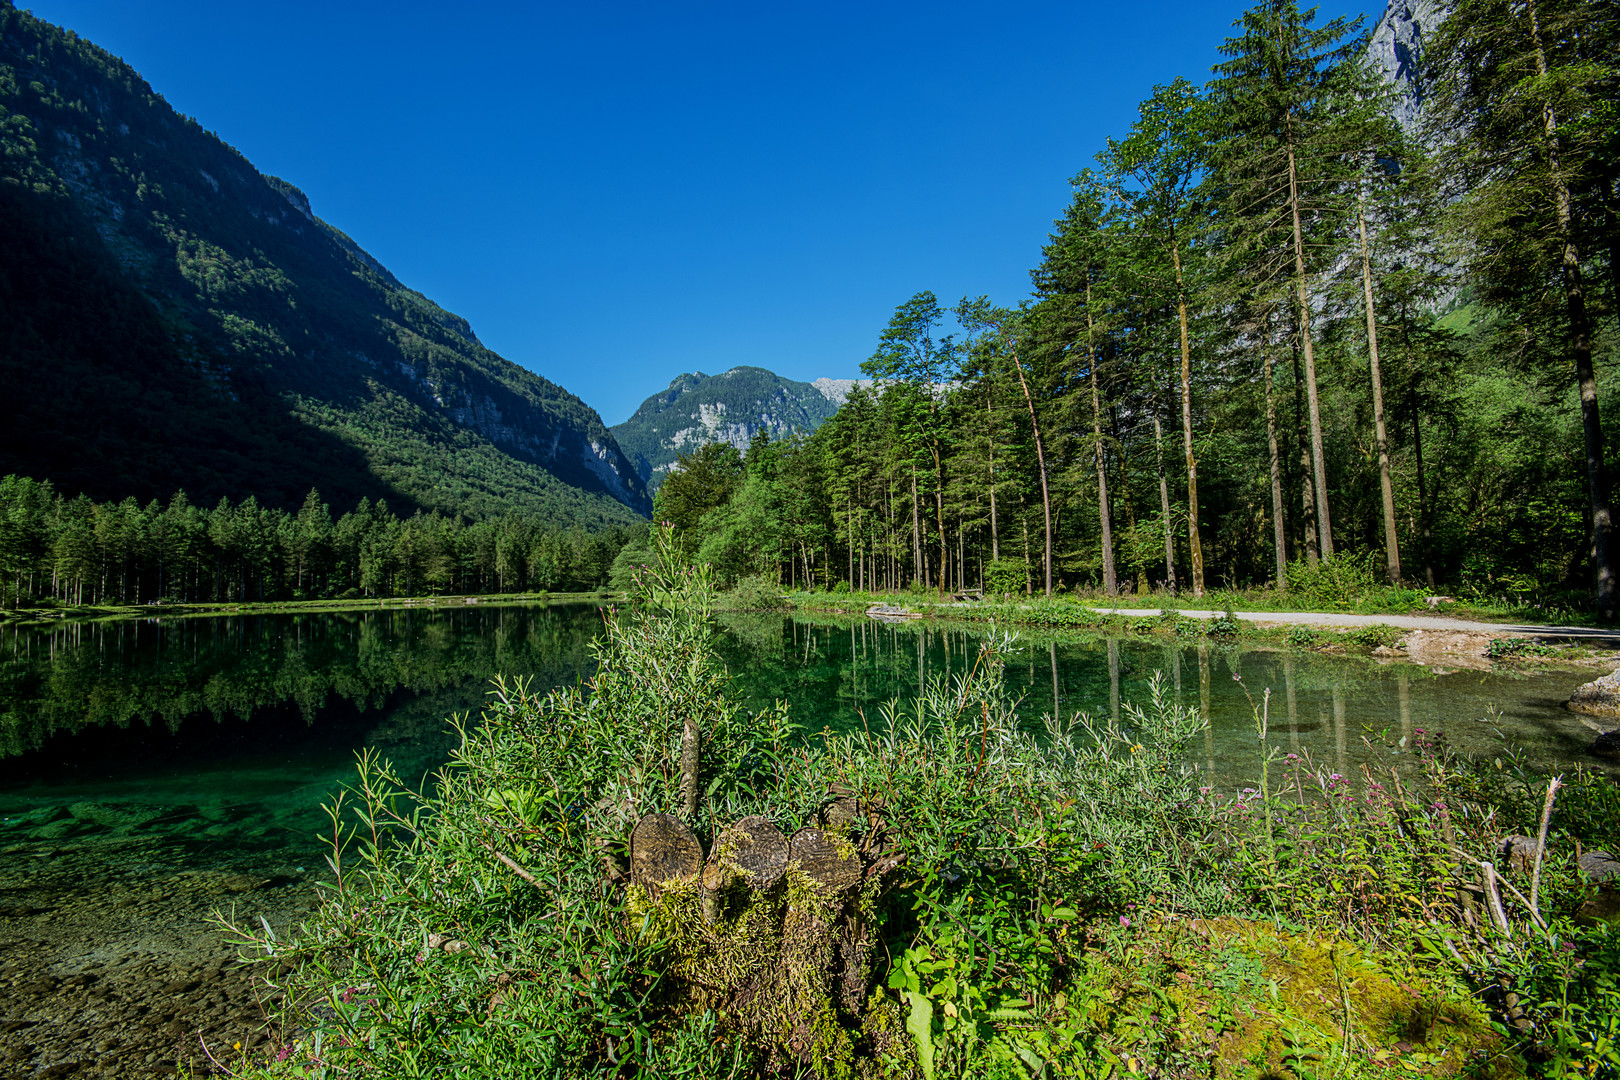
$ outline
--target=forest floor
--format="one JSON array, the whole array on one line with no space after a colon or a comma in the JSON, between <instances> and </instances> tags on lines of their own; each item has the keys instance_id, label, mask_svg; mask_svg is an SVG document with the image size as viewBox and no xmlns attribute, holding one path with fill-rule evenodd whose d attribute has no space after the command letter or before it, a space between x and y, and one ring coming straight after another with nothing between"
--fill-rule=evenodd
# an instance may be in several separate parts
<instances>
[{"instance_id":1,"label":"forest floor","mask_svg":"<svg viewBox=\"0 0 1620 1080\"><path fill-rule=\"evenodd\" d=\"M555 602L580 602L618 599L622 594L599 592L576 593L527 593L253 602L201 603L168 602L132 605L27 606L13 609L0 609L0 624L42 624L63 621L100 621L110 619L280 613L320 613L350 610L392 610L423 607L456 607L468 605Z\"/></svg>"}]
</instances>

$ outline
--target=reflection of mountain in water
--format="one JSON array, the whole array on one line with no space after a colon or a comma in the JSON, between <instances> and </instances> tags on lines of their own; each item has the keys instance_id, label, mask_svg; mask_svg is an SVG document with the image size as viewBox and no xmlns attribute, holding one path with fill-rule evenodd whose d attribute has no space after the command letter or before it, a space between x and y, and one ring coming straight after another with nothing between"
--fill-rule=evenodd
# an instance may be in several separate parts
<instances>
[{"instance_id":1,"label":"reflection of mountain in water","mask_svg":"<svg viewBox=\"0 0 1620 1080\"><path fill-rule=\"evenodd\" d=\"M130 621L0 630L0 755L15 756L39 750L55 736L85 733L90 729L158 723L175 733L188 717L249 719L264 709L295 707L309 724L334 697L361 711L378 708L396 690L417 695L472 684L479 693L494 674L544 674L542 681L570 681L587 671L586 646L600 620L594 607L483 606L465 609L405 610ZM442 731L445 712L423 721ZM403 723L400 709L387 722Z\"/></svg>"}]
</instances>

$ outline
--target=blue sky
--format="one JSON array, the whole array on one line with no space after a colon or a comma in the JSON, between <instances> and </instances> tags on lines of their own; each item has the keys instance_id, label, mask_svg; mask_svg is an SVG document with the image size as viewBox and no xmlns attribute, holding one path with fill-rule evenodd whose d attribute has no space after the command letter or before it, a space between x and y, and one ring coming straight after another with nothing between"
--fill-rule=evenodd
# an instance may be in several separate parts
<instances>
[{"instance_id":1,"label":"blue sky","mask_svg":"<svg viewBox=\"0 0 1620 1080\"><path fill-rule=\"evenodd\" d=\"M35 0L30 9L126 59L169 101L270 172L303 188L316 213L345 231L408 284L468 319L486 345L573 391L615 424L680 372L756 364L793 378L855 377L895 306L925 287L949 303L970 293L1010 304L1028 294L1028 270L1068 196L1068 178L1089 164L1108 136L1123 134L1150 88L1182 74L1201 81L1244 3L847 3L523 4L329 3L223 4L215 0ZM1381 14L1382 4L1323 4L1322 16Z\"/></svg>"}]
</instances>

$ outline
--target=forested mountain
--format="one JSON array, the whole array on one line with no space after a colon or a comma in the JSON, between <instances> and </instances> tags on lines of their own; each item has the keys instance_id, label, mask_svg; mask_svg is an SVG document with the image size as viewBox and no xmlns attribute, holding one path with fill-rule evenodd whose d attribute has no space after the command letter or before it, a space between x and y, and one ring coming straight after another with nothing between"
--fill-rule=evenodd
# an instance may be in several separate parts
<instances>
[{"instance_id":1,"label":"forested mountain","mask_svg":"<svg viewBox=\"0 0 1620 1080\"><path fill-rule=\"evenodd\" d=\"M312 487L341 507L381 497L399 512L421 509L485 519L514 511L559 525L630 523L649 507L643 483L595 412L568 392L483 348L466 322L403 285L338 229L322 221L296 186L261 174L230 146L173 110L127 65L87 42L0 0L0 384L6 387L6 422L0 425L0 474L26 474L98 498L166 499L182 488L198 503L255 496L262 504L296 510Z\"/></svg>"},{"instance_id":2,"label":"forested mountain","mask_svg":"<svg viewBox=\"0 0 1620 1080\"><path fill-rule=\"evenodd\" d=\"M808 435L834 414L854 384L853 380L818 379L814 384L789 380L760 367L740 366L712 377L699 372L679 375L665 390L646 399L630 419L610 429L650 490L654 491L679 454L711 442L726 443L742 451L760 431L778 440L796 430Z\"/></svg>"},{"instance_id":3,"label":"forested mountain","mask_svg":"<svg viewBox=\"0 0 1620 1080\"><path fill-rule=\"evenodd\" d=\"M1610 508L1620 276L1620 14L1611 0L1395 0L1377 30L1285 0L1259 0L1237 20L1209 77L1147 88L1134 124L1092 151L1032 268L1032 294L1011 308L968 297L949 307L925 289L898 306L862 371L874 379L806 440L694 455L658 490L655 516L685 530L684 546L732 578L751 574L858 587L956 588L993 580L1041 591L1274 587L1328 565L1416 587L1580 606L1612 618L1619 607ZM944 335L948 314L966 332Z\"/></svg>"}]
</instances>

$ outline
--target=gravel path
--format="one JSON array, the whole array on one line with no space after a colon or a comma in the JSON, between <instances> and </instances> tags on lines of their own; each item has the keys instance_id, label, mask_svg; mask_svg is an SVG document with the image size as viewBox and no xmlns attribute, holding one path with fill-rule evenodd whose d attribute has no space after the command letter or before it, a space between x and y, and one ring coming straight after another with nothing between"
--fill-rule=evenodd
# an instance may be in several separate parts
<instances>
[{"instance_id":1,"label":"gravel path","mask_svg":"<svg viewBox=\"0 0 1620 1080\"><path fill-rule=\"evenodd\" d=\"M1538 637L1620 641L1620 630L1590 627L1477 622L1440 616L1402 615L1363 615L1340 613L1294 612L1252 612L1239 611L1232 613L1239 619L1270 624L1298 624L1333 627L1357 627L1373 625L1386 625L1399 628L1489 634L1494 636L1513 635L1532 635ZM1100 613L1147 617L1159 617L1163 610L1150 608L1098 608L1093 609ZM1208 619L1223 616L1225 612L1208 610L1176 609L1179 614L1192 618Z\"/></svg>"}]
</instances>

